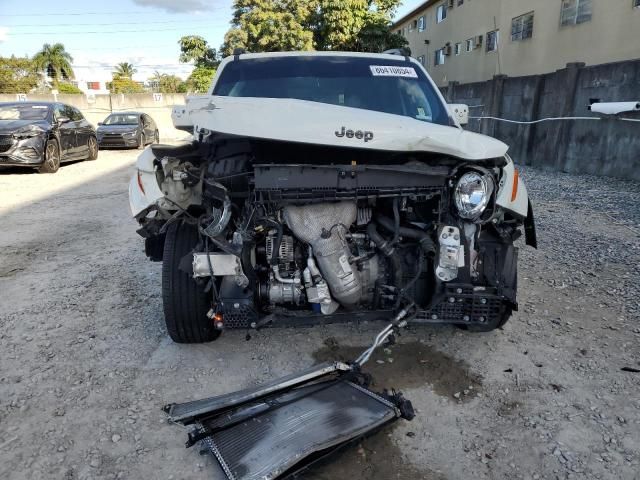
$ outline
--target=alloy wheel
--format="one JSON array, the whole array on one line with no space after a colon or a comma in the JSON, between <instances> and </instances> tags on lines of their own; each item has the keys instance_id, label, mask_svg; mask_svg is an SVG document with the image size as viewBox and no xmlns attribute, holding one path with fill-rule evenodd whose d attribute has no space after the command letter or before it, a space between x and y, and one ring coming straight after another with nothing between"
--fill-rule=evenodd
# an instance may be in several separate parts
<instances>
[{"instance_id":1,"label":"alloy wheel","mask_svg":"<svg viewBox=\"0 0 640 480\"><path fill-rule=\"evenodd\" d=\"M47 164L50 171L55 171L59 168L60 162L57 146L53 143L48 143L46 149L46 157L45 161Z\"/></svg>"},{"instance_id":2,"label":"alloy wheel","mask_svg":"<svg viewBox=\"0 0 640 480\"><path fill-rule=\"evenodd\" d=\"M98 147L96 139L94 137L90 137L89 140L88 146L89 152L89 159L93 159L97 158L98 152Z\"/></svg>"}]
</instances>

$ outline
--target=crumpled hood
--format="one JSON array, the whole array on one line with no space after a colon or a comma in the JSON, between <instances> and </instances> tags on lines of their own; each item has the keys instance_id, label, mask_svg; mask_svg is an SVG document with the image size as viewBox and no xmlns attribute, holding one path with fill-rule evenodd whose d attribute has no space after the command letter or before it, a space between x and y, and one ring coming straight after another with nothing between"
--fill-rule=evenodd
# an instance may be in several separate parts
<instances>
[{"instance_id":1,"label":"crumpled hood","mask_svg":"<svg viewBox=\"0 0 640 480\"><path fill-rule=\"evenodd\" d=\"M51 126L45 121L35 120L0 120L0 134L10 134L27 127L33 125L41 128L44 130L48 130Z\"/></svg>"},{"instance_id":2,"label":"crumpled hood","mask_svg":"<svg viewBox=\"0 0 640 480\"><path fill-rule=\"evenodd\" d=\"M397 115L302 100L284 99L208 96L192 98L187 107L192 124L196 127L227 134L284 141L365 149L404 152L432 152L445 154L468 160L480 160L503 157L509 147L498 140L454 127L433 124Z\"/></svg>"}]
</instances>

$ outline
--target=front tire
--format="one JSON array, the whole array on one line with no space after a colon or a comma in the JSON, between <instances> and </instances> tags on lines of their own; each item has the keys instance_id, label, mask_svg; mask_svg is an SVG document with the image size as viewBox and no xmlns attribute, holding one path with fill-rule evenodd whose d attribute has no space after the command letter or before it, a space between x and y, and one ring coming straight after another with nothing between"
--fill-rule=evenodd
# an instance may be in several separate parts
<instances>
[{"instance_id":1,"label":"front tire","mask_svg":"<svg viewBox=\"0 0 640 480\"><path fill-rule=\"evenodd\" d=\"M96 160L98 157L98 151L99 149L96 137L91 136L88 141L88 160Z\"/></svg>"},{"instance_id":2,"label":"front tire","mask_svg":"<svg viewBox=\"0 0 640 480\"><path fill-rule=\"evenodd\" d=\"M179 268L181 260L193 250L199 239L198 231L195 227L181 223L174 223L167 229L163 254L162 277L162 292L164 313L167 330L173 341L177 343L200 343L213 341L219 337L220 331L214 328L214 323L206 315L211 305L211 297L190 275Z\"/></svg>"},{"instance_id":3,"label":"front tire","mask_svg":"<svg viewBox=\"0 0 640 480\"><path fill-rule=\"evenodd\" d=\"M58 143L55 139L51 139L46 142L45 147L44 156L44 160L43 164L39 167L38 172L41 173L56 173L60 166L60 151Z\"/></svg>"}]
</instances>

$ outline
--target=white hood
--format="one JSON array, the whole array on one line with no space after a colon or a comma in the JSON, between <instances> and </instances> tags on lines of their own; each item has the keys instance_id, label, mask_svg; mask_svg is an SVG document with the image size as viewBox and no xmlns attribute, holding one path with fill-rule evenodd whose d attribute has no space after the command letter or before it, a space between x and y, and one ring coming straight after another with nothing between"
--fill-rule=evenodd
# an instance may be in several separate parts
<instances>
[{"instance_id":1,"label":"white hood","mask_svg":"<svg viewBox=\"0 0 640 480\"><path fill-rule=\"evenodd\" d=\"M186 107L188 118L176 118L174 109L174 120L184 125L185 120L198 129L202 128L212 131L235 135L292 142L387 151L420 152L432 152L445 154L468 160L479 160L503 157L508 149L507 145L490 137L466 131L459 128L428 123L407 117L367 110L294 99L252 98L210 96L192 98Z\"/></svg>"}]
</instances>

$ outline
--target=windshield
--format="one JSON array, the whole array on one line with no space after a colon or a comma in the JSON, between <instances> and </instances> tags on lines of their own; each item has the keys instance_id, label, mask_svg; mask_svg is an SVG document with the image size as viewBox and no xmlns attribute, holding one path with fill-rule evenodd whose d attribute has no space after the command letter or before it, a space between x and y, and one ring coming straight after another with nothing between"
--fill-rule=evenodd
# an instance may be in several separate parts
<instances>
[{"instance_id":1,"label":"windshield","mask_svg":"<svg viewBox=\"0 0 640 480\"><path fill-rule=\"evenodd\" d=\"M401 59L396 60L335 56L299 56L295 57L270 57L232 61L226 65L217 81L213 94L218 96L281 98L298 99L400 115L422 121L446 125L450 125L449 115L433 87L422 70L414 63Z\"/></svg>"},{"instance_id":2,"label":"windshield","mask_svg":"<svg viewBox=\"0 0 640 480\"><path fill-rule=\"evenodd\" d=\"M134 114L114 114L116 115L111 115L107 117L103 123L105 125L138 125L138 115Z\"/></svg>"},{"instance_id":3,"label":"windshield","mask_svg":"<svg viewBox=\"0 0 640 480\"><path fill-rule=\"evenodd\" d=\"M15 104L10 104L8 105L0 105L0 120L46 120L49 112L49 105Z\"/></svg>"}]
</instances>

